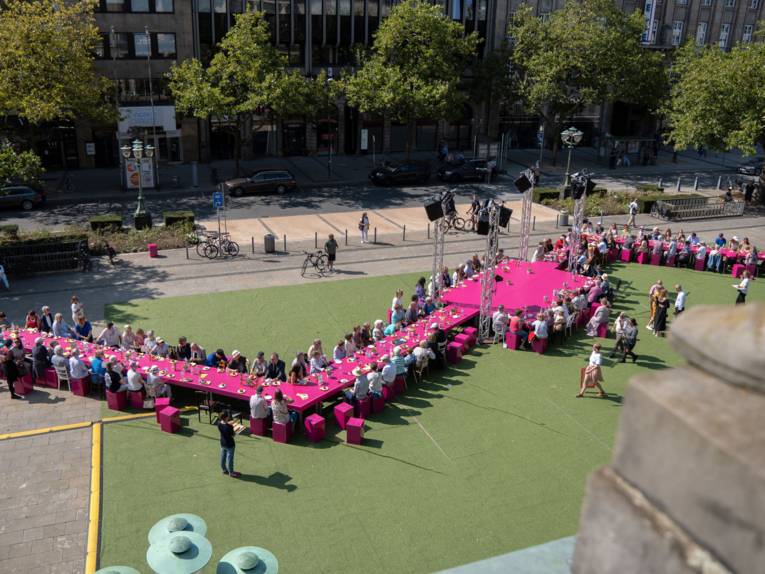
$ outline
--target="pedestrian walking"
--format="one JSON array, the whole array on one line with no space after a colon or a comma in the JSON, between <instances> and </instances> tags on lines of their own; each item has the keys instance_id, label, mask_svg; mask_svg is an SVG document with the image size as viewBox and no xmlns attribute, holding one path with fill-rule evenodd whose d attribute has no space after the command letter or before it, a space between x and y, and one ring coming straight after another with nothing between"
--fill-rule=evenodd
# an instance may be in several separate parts
<instances>
[{"instance_id":1,"label":"pedestrian walking","mask_svg":"<svg viewBox=\"0 0 765 574\"><path fill-rule=\"evenodd\" d=\"M224 411L221 415L217 425L220 435L220 443L221 447L220 462L223 474L236 478L240 477L240 472L235 472L234 467L235 441L235 431L230 419L229 413Z\"/></svg>"},{"instance_id":2,"label":"pedestrian walking","mask_svg":"<svg viewBox=\"0 0 765 574\"><path fill-rule=\"evenodd\" d=\"M738 291L737 298L735 302L736 305L743 304L745 303L746 297L748 291L748 287L750 280L750 275L748 271L743 271L742 278L740 283L732 286Z\"/></svg>"},{"instance_id":3,"label":"pedestrian walking","mask_svg":"<svg viewBox=\"0 0 765 574\"><path fill-rule=\"evenodd\" d=\"M685 302L687 295L680 284L675 285L676 294L677 292L674 306L674 313L676 316L681 314L685 309Z\"/></svg>"},{"instance_id":4,"label":"pedestrian walking","mask_svg":"<svg viewBox=\"0 0 765 574\"><path fill-rule=\"evenodd\" d=\"M623 342L623 356L621 360L622 364L626 362L627 355L630 355L634 364L639 357L633 352L637 341L638 325L636 319L632 318L625 329L625 336Z\"/></svg>"},{"instance_id":5,"label":"pedestrian walking","mask_svg":"<svg viewBox=\"0 0 765 574\"><path fill-rule=\"evenodd\" d=\"M21 397L15 393L14 384L19 378L20 374L18 365L11 349L7 347L4 347L0 356L0 363L3 369L3 374L9 388L11 399L20 399Z\"/></svg>"},{"instance_id":6,"label":"pedestrian walking","mask_svg":"<svg viewBox=\"0 0 765 574\"><path fill-rule=\"evenodd\" d=\"M76 295L71 296L71 313L73 324L77 324L80 317L85 317L84 305L80 301Z\"/></svg>"},{"instance_id":7,"label":"pedestrian walking","mask_svg":"<svg viewBox=\"0 0 765 574\"><path fill-rule=\"evenodd\" d=\"M360 231L361 237L361 243L368 243L368 233L370 225L369 219L367 213L368 212L363 212L358 225Z\"/></svg>"},{"instance_id":8,"label":"pedestrian walking","mask_svg":"<svg viewBox=\"0 0 765 574\"><path fill-rule=\"evenodd\" d=\"M327 255L328 261L328 270L332 273L334 270L334 264L336 259L336 255L338 247L338 243L335 239L333 234L329 234L328 239L325 243L324 248Z\"/></svg>"},{"instance_id":9,"label":"pedestrian walking","mask_svg":"<svg viewBox=\"0 0 765 574\"><path fill-rule=\"evenodd\" d=\"M0 266L0 282L4 285L7 290L10 290L10 288L6 273L3 265L1 263Z\"/></svg>"},{"instance_id":10,"label":"pedestrian walking","mask_svg":"<svg viewBox=\"0 0 765 574\"><path fill-rule=\"evenodd\" d=\"M638 210L638 204L636 200L637 199L633 199L629 205L629 218L627 224L628 228L634 227L636 224L636 217Z\"/></svg>"}]
</instances>

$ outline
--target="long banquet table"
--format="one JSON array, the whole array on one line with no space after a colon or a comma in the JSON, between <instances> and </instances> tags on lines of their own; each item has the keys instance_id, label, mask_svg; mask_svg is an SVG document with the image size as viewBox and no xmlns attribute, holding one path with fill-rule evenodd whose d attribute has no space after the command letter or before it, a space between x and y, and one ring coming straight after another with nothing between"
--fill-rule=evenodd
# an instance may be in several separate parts
<instances>
[{"instance_id":1,"label":"long banquet table","mask_svg":"<svg viewBox=\"0 0 765 574\"><path fill-rule=\"evenodd\" d=\"M241 400L248 401L258 386L265 385L264 397L270 401L273 395L269 387L280 388L283 394L292 400L290 408L301 413L339 394L345 388L353 385L354 378L351 372L357 367L364 369L397 346L408 352L429 336L431 324L436 323L446 332L470 320L478 314L478 310L454 305L449 305L423 318L416 323L358 352L352 357L333 362L325 373L307 376L303 384L294 385L284 382L269 382L261 378L252 380L247 376L229 370L190 364L188 372L184 362L133 352L128 357L125 351L103 347L90 343L64 338L45 337L45 343L55 340L64 347L66 355L76 347L80 350L83 361L88 365L96 350L102 349L107 357L113 355L122 363L135 360L145 373L155 364L160 370L159 376L169 384ZM31 351L36 338L42 335L35 329L19 329L18 335L22 340L26 349ZM17 333L3 332L5 338L13 338Z\"/></svg>"}]
</instances>

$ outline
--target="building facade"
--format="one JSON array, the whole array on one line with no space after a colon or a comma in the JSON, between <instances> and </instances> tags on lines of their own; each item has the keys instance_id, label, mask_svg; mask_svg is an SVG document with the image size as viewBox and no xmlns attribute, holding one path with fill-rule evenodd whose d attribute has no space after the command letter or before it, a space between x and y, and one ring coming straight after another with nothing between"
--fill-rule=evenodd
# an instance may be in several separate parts
<instances>
[{"instance_id":1,"label":"building facade","mask_svg":"<svg viewBox=\"0 0 765 574\"><path fill-rule=\"evenodd\" d=\"M291 65L310 75L326 69L330 76L353 64L354 50L370 45L381 21L391 13L395 0L100 0L95 17L103 37L97 52L96 70L114 81L121 119L117 126L77 125L60 137L65 141L52 143L50 147L67 151L47 155L60 158L71 167L108 167L119 163L119 146L137 137L156 144L161 162L224 159L234 154L230 135L213 121L199 121L177 115L164 76L174 62L194 57L208 63L217 45L233 24L236 15L249 7L263 11L271 27L273 43L285 56ZM764 19L763 0L616 0L625 11L641 11L647 21L643 41L647 48L669 49L688 41L728 49L736 43L754 41L757 21ZM244 158L265 154L300 154L322 152L331 147L334 153L403 151L408 129L381 117L366 116L341 102L336 115L311 124L296 118L250 130L244 135ZM526 147L535 145L539 120L519 109L499 110L485 104L473 103L466 106L461 119L453 123L423 119L418 122L416 144L417 149L435 149L441 139L447 141L451 148L469 150L481 139L494 139L501 133L510 134L512 145ZM504 44L508 24L523 0L438 0L446 16L461 23L467 33L476 31L482 39L478 58ZM588 109L575 121L587 133L594 133L604 124L625 135L640 135L640 114L617 103L608 110ZM561 6L565 0L533 0L531 4L539 17L544 19Z\"/></svg>"}]
</instances>

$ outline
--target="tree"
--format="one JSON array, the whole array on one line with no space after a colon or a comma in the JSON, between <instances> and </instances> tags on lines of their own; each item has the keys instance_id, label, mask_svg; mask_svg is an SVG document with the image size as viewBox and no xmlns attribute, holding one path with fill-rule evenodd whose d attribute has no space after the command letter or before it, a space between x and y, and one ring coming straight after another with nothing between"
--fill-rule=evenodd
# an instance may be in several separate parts
<instances>
[{"instance_id":1,"label":"tree","mask_svg":"<svg viewBox=\"0 0 765 574\"><path fill-rule=\"evenodd\" d=\"M0 111L8 126L19 125L8 120L11 116L34 125L61 119L88 118L106 120L115 118L114 103L108 100L114 89L109 80L96 74L93 63L96 46L101 37L93 16L94 1L80 0L72 2L61 2L57 0L4 0L0 9Z\"/></svg>"},{"instance_id":2,"label":"tree","mask_svg":"<svg viewBox=\"0 0 765 574\"><path fill-rule=\"evenodd\" d=\"M666 90L666 74L661 53L641 47L640 39L644 24L643 17L637 12L627 15L611 0L568 0L563 8L552 13L545 22L534 15L529 5L519 9L509 27L508 34L512 39L512 70L522 102L531 110L541 115L546 125L557 135L568 118L580 112L587 106L620 100L645 105L650 108L657 108ZM556 136L553 147L553 158L557 152L558 140Z\"/></svg>"},{"instance_id":3,"label":"tree","mask_svg":"<svg viewBox=\"0 0 765 574\"><path fill-rule=\"evenodd\" d=\"M39 156L31 151L18 151L8 143L4 143L0 145L0 185L13 182L32 183L38 183L43 173L43 170Z\"/></svg>"},{"instance_id":4,"label":"tree","mask_svg":"<svg viewBox=\"0 0 765 574\"><path fill-rule=\"evenodd\" d=\"M728 53L716 47L699 48L689 43L679 50L673 69L674 82L671 89L671 97L664 111L669 125L669 138L679 149L702 146L721 151L737 148L748 154L755 154L757 144L765 148L765 44L758 42L750 44L738 44Z\"/></svg>"},{"instance_id":5,"label":"tree","mask_svg":"<svg viewBox=\"0 0 765 574\"><path fill-rule=\"evenodd\" d=\"M458 115L467 96L458 89L461 75L470 58L475 54L479 39L475 33L465 36L461 25L446 18L440 5L432 5L421 0L406 0L394 7L389 18L383 21L375 37L370 56L362 59L361 66L357 73L347 79L345 90L349 103L363 112L384 115L408 125L407 154L411 150L416 118L440 119Z\"/></svg>"},{"instance_id":6,"label":"tree","mask_svg":"<svg viewBox=\"0 0 765 574\"><path fill-rule=\"evenodd\" d=\"M286 70L286 59L272 46L269 26L262 12L248 11L237 16L235 24L225 36L207 68L195 59L186 60L179 65L174 65L168 75L170 88L179 110L202 119L215 118L234 136L235 168L239 174L243 130L258 116L265 116L272 124L276 118L309 114L317 106L315 80L305 77L296 70Z\"/></svg>"}]
</instances>

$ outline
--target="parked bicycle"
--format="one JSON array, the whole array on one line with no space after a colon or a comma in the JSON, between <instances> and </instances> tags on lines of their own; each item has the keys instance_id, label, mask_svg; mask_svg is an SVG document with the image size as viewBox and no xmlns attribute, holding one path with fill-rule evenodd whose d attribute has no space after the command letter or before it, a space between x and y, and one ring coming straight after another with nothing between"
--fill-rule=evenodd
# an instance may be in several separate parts
<instances>
[{"instance_id":1,"label":"parked bicycle","mask_svg":"<svg viewBox=\"0 0 765 574\"><path fill-rule=\"evenodd\" d=\"M220 256L229 256L234 257L239 254L240 248L238 244L230 239L229 233L205 232L204 239L200 239L196 246L196 250L199 256L210 259L214 259Z\"/></svg>"},{"instance_id":2,"label":"parked bicycle","mask_svg":"<svg viewBox=\"0 0 765 574\"><path fill-rule=\"evenodd\" d=\"M327 268L327 254L321 250L314 252L303 252L306 256L302 266L301 275L305 278L309 265L320 275L323 275Z\"/></svg>"}]
</instances>

